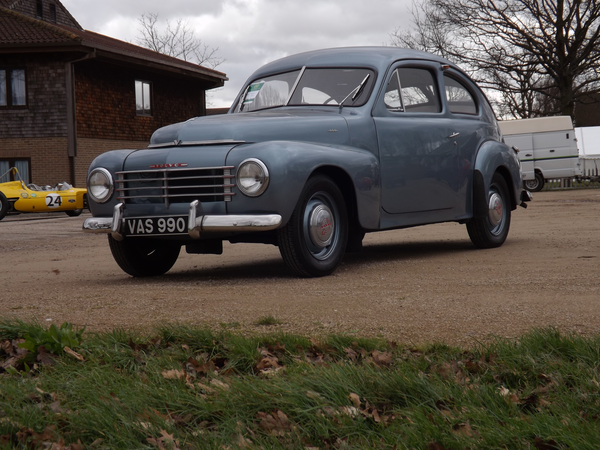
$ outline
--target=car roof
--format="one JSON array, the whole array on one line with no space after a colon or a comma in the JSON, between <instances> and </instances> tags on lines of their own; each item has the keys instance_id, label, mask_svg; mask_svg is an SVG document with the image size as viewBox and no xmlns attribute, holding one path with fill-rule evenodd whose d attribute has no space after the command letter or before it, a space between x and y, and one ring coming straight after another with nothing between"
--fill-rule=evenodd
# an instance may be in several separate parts
<instances>
[{"instance_id":1,"label":"car roof","mask_svg":"<svg viewBox=\"0 0 600 450\"><path fill-rule=\"evenodd\" d=\"M251 80L267 74L283 72L305 66L312 67L333 67L337 66L368 67L383 71L394 61L405 59L434 61L442 64L455 65L443 58L423 51L394 47L346 47L325 49L305 52L285 57L264 65L252 74Z\"/></svg>"}]
</instances>

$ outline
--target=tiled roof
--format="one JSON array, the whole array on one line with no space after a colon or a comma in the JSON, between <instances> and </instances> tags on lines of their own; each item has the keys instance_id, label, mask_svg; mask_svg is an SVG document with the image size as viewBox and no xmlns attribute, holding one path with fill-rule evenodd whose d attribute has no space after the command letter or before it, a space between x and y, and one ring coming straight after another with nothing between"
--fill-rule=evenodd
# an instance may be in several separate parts
<instances>
[{"instance_id":1,"label":"tiled roof","mask_svg":"<svg viewBox=\"0 0 600 450\"><path fill-rule=\"evenodd\" d=\"M0 6L0 53L4 49L45 47L50 46L77 46L81 49L100 50L108 57L128 58L131 62L146 63L151 63L203 75L212 78L218 79L221 83L227 80L226 74L199 65L172 57L129 43L93 32L50 23L32 18ZM1 2L6 4L6 0L0 0Z\"/></svg>"},{"instance_id":2,"label":"tiled roof","mask_svg":"<svg viewBox=\"0 0 600 450\"><path fill-rule=\"evenodd\" d=\"M78 43L81 38L65 29L53 25L0 7L0 47L5 45L44 44L50 44Z\"/></svg>"}]
</instances>

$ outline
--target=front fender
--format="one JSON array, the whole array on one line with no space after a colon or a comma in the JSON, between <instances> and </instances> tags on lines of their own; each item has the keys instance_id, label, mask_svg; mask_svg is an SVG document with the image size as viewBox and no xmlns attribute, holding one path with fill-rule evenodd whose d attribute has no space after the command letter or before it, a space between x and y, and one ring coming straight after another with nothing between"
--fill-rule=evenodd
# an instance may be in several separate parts
<instances>
[{"instance_id":1,"label":"front fender","mask_svg":"<svg viewBox=\"0 0 600 450\"><path fill-rule=\"evenodd\" d=\"M480 172L483 179L483 185L486 189L491 183L494 173L499 172L504 178L507 184L511 201L511 208L515 209L521 196L521 192L523 189L521 180L522 178L519 160L515 152L503 143L495 141L485 141L477 152L474 169Z\"/></svg>"},{"instance_id":2,"label":"front fender","mask_svg":"<svg viewBox=\"0 0 600 450\"><path fill-rule=\"evenodd\" d=\"M282 215L282 226L288 222L298 201L303 188L309 177L315 172L334 173L341 177L340 186L346 198L354 197L356 201L357 216L361 226L366 229L375 229L379 228L380 178L379 164L374 154L368 151L346 146L327 145L294 141L271 141L260 143L241 145L231 149L227 157L227 165L238 167L246 158L258 158L266 165L270 176L269 186L261 196L254 198L247 197L237 190L237 195L227 206L228 214L265 213L276 213ZM346 186L352 186L353 193L343 191Z\"/></svg>"}]
</instances>

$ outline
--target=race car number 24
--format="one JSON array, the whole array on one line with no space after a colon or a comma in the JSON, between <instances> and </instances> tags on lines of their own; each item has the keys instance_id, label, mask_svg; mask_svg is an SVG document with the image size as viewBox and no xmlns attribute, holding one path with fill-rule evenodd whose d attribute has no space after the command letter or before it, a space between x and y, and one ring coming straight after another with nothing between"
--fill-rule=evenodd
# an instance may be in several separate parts
<instances>
[{"instance_id":1,"label":"race car number 24","mask_svg":"<svg viewBox=\"0 0 600 450\"><path fill-rule=\"evenodd\" d=\"M45 198L46 206L50 208L59 208L62 204L62 199L60 195L56 194L48 194Z\"/></svg>"}]
</instances>

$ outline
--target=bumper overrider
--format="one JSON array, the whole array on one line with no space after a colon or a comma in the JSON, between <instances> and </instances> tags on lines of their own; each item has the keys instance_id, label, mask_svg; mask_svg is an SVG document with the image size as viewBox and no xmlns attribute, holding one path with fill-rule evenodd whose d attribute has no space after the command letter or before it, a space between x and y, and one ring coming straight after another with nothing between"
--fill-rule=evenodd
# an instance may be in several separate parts
<instances>
[{"instance_id":1,"label":"bumper overrider","mask_svg":"<svg viewBox=\"0 0 600 450\"><path fill-rule=\"evenodd\" d=\"M202 204L197 200L190 202L187 229L188 235L194 239L199 239L203 232L256 232L273 230L281 226L282 218L279 214L251 215L202 215ZM115 240L123 240L126 236L124 230L123 203L119 203L114 208L112 217L93 217L86 219L83 225L83 230L92 233L110 233Z\"/></svg>"}]
</instances>

